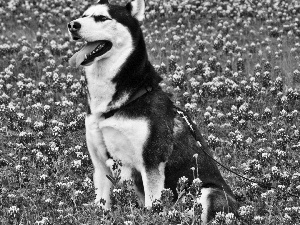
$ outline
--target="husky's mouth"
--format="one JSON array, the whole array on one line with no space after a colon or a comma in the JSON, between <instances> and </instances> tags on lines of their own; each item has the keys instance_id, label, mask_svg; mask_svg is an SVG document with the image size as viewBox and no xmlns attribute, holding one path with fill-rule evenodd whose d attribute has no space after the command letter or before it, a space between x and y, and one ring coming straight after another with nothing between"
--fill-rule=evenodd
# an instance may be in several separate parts
<instances>
[{"instance_id":1,"label":"husky's mouth","mask_svg":"<svg viewBox=\"0 0 300 225\"><path fill-rule=\"evenodd\" d=\"M109 51L112 47L112 43L110 41L104 40L98 40L100 41L91 42L87 42L83 48L72 56L69 61L70 65L73 66L79 67L80 65L85 66L89 65L93 62L95 58L100 56L104 54Z\"/></svg>"}]
</instances>

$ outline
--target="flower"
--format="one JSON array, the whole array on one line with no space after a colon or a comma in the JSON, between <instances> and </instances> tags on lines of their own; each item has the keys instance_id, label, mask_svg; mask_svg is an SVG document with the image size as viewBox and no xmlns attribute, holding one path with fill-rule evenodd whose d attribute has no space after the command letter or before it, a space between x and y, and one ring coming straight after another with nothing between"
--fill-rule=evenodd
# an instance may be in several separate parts
<instances>
[{"instance_id":1,"label":"flower","mask_svg":"<svg viewBox=\"0 0 300 225\"><path fill-rule=\"evenodd\" d=\"M8 210L9 214L14 217L19 213L20 209L16 206L11 206Z\"/></svg>"},{"instance_id":2,"label":"flower","mask_svg":"<svg viewBox=\"0 0 300 225\"><path fill-rule=\"evenodd\" d=\"M131 221L124 221L124 225L133 225L133 222Z\"/></svg>"}]
</instances>

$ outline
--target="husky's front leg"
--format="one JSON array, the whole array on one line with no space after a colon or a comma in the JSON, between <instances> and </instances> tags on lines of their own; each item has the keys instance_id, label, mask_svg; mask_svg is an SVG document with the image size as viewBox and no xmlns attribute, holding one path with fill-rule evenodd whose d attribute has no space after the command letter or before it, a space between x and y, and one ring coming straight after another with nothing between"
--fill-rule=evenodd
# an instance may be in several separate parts
<instances>
[{"instance_id":1,"label":"husky's front leg","mask_svg":"<svg viewBox=\"0 0 300 225\"><path fill-rule=\"evenodd\" d=\"M94 182L96 198L95 201L96 204L100 204L102 198L105 200L105 208L110 208L110 190L112 186L111 181L106 176L111 174L110 168L105 164L108 159L107 152L103 139L103 135L98 126L99 118L93 115L87 116L85 121L86 129L86 138L88 150L94 167Z\"/></svg>"},{"instance_id":2,"label":"husky's front leg","mask_svg":"<svg viewBox=\"0 0 300 225\"><path fill-rule=\"evenodd\" d=\"M106 175L111 174L110 170L105 164L100 165L100 164L96 166L94 172L94 182L96 198L95 201L96 204L101 205L101 199L105 200L105 208L110 208L110 191L112 187L112 183L111 182L106 176Z\"/></svg>"},{"instance_id":3,"label":"husky's front leg","mask_svg":"<svg viewBox=\"0 0 300 225\"><path fill-rule=\"evenodd\" d=\"M155 199L160 199L161 195L161 191L162 191L164 187L165 175L165 163L160 163L156 168L152 168L150 169L144 168L142 172L141 173L144 187L145 197L145 207L152 207L152 204Z\"/></svg>"}]
</instances>

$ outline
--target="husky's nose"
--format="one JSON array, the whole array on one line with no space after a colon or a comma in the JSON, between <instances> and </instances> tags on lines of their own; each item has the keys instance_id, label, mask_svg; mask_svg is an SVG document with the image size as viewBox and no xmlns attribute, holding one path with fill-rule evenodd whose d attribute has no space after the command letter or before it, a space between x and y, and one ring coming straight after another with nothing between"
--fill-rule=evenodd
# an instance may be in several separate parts
<instances>
[{"instance_id":1,"label":"husky's nose","mask_svg":"<svg viewBox=\"0 0 300 225\"><path fill-rule=\"evenodd\" d=\"M72 22L68 23L68 27L70 31L79 31L81 27L81 24L80 23L75 21L70 21Z\"/></svg>"}]
</instances>

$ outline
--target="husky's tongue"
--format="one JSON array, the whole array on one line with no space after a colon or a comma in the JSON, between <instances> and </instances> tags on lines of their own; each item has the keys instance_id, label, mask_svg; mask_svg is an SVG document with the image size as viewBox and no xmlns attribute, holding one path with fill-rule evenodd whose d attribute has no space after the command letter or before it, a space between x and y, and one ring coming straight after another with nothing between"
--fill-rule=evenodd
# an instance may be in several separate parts
<instances>
[{"instance_id":1,"label":"husky's tongue","mask_svg":"<svg viewBox=\"0 0 300 225\"><path fill-rule=\"evenodd\" d=\"M95 42L89 42L79 51L74 54L69 60L69 64L72 66L79 67L81 64L85 59L85 55L87 55L93 51L101 42L102 41L97 41Z\"/></svg>"}]
</instances>

